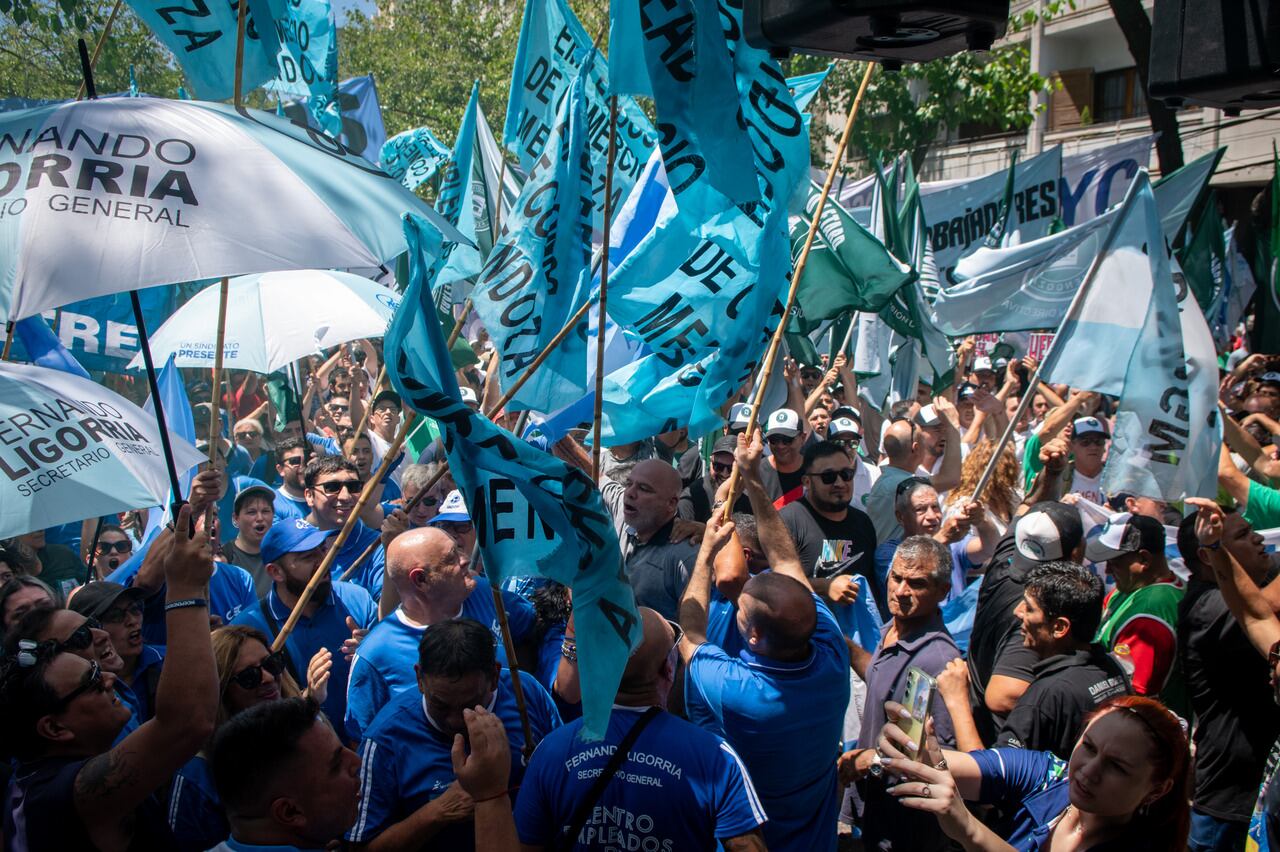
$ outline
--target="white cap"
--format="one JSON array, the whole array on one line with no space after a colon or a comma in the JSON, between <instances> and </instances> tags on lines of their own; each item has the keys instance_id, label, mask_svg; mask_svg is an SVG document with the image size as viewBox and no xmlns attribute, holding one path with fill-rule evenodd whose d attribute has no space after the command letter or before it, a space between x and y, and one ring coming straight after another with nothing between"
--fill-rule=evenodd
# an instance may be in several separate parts
<instances>
[{"instance_id":1,"label":"white cap","mask_svg":"<svg viewBox=\"0 0 1280 852\"><path fill-rule=\"evenodd\" d=\"M827 435L829 439L837 440L837 435L851 437L861 438L862 434L858 424L850 418L846 417L841 417L835 419L830 422L827 428Z\"/></svg>"},{"instance_id":2,"label":"white cap","mask_svg":"<svg viewBox=\"0 0 1280 852\"><path fill-rule=\"evenodd\" d=\"M439 522L467 522L471 520L467 507L459 490L449 491L443 502L437 515L427 523L432 524Z\"/></svg>"},{"instance_id":3,"label":"white cap","mask_svg":"<svg viewBox=\"0 0 1280 852\"><path fill-rule=\"evenodd\" d=\"M731 408L729 414L729 426L731 431L746 430L749 426L752 419L752 408L750 404L744 403L735 403Z\"/></svg>"},{"instance_id":4,"label":"white cap","mask_svg":"<svg viewBox=\"0 0 1280 852\"><path fill-rule=\"evenodd\" d=\"M1273 371L1269 371L1262 374L1257 378L1259 382L1275 383L1280 384L1280 373Z\"/></svg>"},{"instance_id":5,"label":"white cap","mask_svg":"<svg viewBox=\"0 0 1280 852\"><path fill-rule=\"evenodd\" d=\"M934 405L931 403L921 407L915 418L916 424L923 427L932 427L941 423L941 416L937 411Z\"/></svg>"},{"instance_id":6,"label":"white cap","mask_svg":"<svg viewBox=\"0 0 1280 852\"><path fill-rule=\"evenodd\" d=\"M1088 434L1096 433L1105 436L1109 436L1109 431L1105 423L1098 418L1090 416L1076 419L1073 423L1073 438L1078 438Z\"/></svg>"},{"instance_id":7,"label":"white cap","mask_svg":"<svg viewBox=\"0 0 1280 852\"><path fill-rule=\"evenodd\" d=\"M788 437L794 437L800 433L801 429L800 419L797 413L790 409L779 409L769 416L765 429L765 438L777 435Z\"/></svg>"},{"instance_id":8,"label":"white cap","mask_svg":"<svg viewBox=\"0 0 1280 852\"><path fill-rule=\"evenodd\" d=\"M479 401L476 392L471 388L463 385L460 389L461 402L470 406L479 408Z\"/></svg>"},{"instance_id":9,"label":"white cap","mask_svg":"<svg viewBox=\"0 0 1280 852\"><path fill-rule=\"evenodd\" d=\"M993 371L993 367L992 360L987 356L979 356L974 359L972 368L972 372Z\"/></svg>"}]
</instances>

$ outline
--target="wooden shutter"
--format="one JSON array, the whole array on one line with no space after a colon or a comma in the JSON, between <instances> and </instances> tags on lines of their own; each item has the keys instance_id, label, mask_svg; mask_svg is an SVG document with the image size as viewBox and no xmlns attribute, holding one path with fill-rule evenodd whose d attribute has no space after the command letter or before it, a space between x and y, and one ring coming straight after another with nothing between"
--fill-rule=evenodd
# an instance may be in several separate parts
<instances>
[{"instance_id":1,"label":"wooden shutter","mask_svg":"<svg viewBox=\"0 0 1280 852\"><path fill-rule=\"evenodd\" d=\"M1093 102L1094 94L1094 71L1090 68L1062 70L1054 73L1054 77L1057 84L1051 94L1049 121L1051 131L1080 126L1082 113L1087 109L1092 117L1094 110Z\"/></svg>"}]
</instances>

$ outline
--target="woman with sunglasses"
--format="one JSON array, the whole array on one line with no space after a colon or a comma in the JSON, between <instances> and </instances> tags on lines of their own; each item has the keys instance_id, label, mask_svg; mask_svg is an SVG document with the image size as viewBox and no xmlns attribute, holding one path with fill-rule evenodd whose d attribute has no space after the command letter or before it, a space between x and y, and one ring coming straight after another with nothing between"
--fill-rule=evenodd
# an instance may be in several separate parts
<instances>
[{"instance_id":1,"label":"woman with sunglasses","mask_svg":"<svg viewBox=\"0 0 1280 852\"><path fill-rule=\"evenodd\" d=\"M289 670L284 653L271 654L267 636L253 627L229 626L214 630L211 638L219 682L219 701L215 730L236 714L262 703L308 695L320 703L325 700L332 661L330 653L322 648L312 659L308 667L308 687L301 691ZM208 766L206 751L202 750L179 771L170 790L168 812L170 826L182 850L206 850L227 839L230 830Z\"/></svg>"},{"instance_id":2,"label":"woman with sunglasses","mask_svg":"<svg viewBox=\"0 0 1280 852\"><path fill-rule=\"evenodd\" d=\"M105 578L131 557L133 550L133 541L121 526L110 524L103 524L98 533L92 556L92 566L93 576L97 578Z\"/></svg>"}]
</instances>

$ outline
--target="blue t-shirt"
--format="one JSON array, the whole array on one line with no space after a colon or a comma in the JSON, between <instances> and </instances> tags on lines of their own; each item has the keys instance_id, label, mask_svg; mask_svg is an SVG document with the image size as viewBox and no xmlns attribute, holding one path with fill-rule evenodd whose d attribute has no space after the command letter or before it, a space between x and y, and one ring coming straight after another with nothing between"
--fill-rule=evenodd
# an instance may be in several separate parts
<instances>
[{"instance_id":1,"label":"blue t-shirt","mask_svg":"<svg viewBox=\"0 0 1280 852\"><path fill-rule=\"evenodd\" d=\"M273 509L275 522L297 519L305 519L310 512L310 508L305 499L296 500L286 495L277 487L275 493Z\"/></svg>"},{"instance_id":2,"label":"blue t-shirt","mask_svg":"<svg viewBox=\"0 0 1280 852\"><path fill-rule=\"evenodd\" d=\"M155 711L153 704L154 695L151 687L157 683L163 664L165 652L165 647L143 643L135 671L132 685L124 684L131 689L132 703L122 698L122 702L127 703L133 711L139 725L151 719Z\"/></svg>"},{"instance_id":3,"label":"blue t-shirt","mask_svg":"<svg viewBox=\"0 0 1280 852\"><path fill-rule=\"evenodd\" d=\"M336 439L315 433L306 433L305 438L309 443L324 455L342 456L341 448Z\"/></svg>"},{"instance_id":4,"label":"blue t-shirt","mask_svg":"<svg viewBox=\"0 0 1280 852\"><path fill-rule=\"evenodd\" d=\"M275 489L281 484L282 480L276 469L277 465L276 453L272 452L262 452L254 462L249 472L249 476L264 482Z\"/></svg>"},{"instance_id":5,"label":"blue t-shirt","mask_svg":"<svg viewBox=\"0 0 1280 852\"><path fill-rule=\"evenodd\" d=\"M358 520L331 565L331 574L334 581L339 580L348 567L356 561L368 546L379 539L379 533ZM379 543L348 580L364 588L375 601L380 600L385 570L385 550ZM314 526L304 521L300 522L294 521L300 526Z\"/></svg>"},{"instance_id":6,"label":"blue t-shirt","mask_svg":"<svg viewBox=\"0 0 1280 852\"><path fill-rule=\"evenodd\" d=\"M197 754L182 767L175 776L169 790L167 813L169 825L178 841L178 848L184 852L202 852L229 838L230 826L216 791L208 763L203 755Z\"/></svg>"},{"instance_id":7,"label":"blue t-shirt","mask_svg":"<svg viewBox=\"0 0 1280 852\"><path fill-rule=\"evenodd\" d=\"M230 624L243 609L256 603L257 597L253 577L242 568L222 562L215 562L215 568L209 582L209 614L220 618L223 624ZM146 643L157 645L167 645L167 630L164 611L165 589L163 584L158 591L144 602L143 637ZM126 563L108 576L107 580L131 587L142 562L139 558Z\"/></svg>"},{"instance_id":8,"label":"blue t-shirt","mask_svg":"<svg viewBox=\"0 0 1280 852\"><path fill-rule=\"evenodd\" d=\"M281 845L277 844L267 845L250 844L238 841L233 838L229 838L211 849L207 852L314 852L322 847L309 847L305 848L288 845Z\"/></svg>"},{"instance_id":9,"label":"blue t-shirt","mask_svg":"<svg viewBox=\"0 0 1280 852\"><path fill-rule=\"evenodd\" d=\"M352 661L347 696L345 728L351 739L358 740L381 708L397 695L411 688L416 689L414 666L418 658L418 645L425 629L407 624L399 607L375 626L365 638ZM474 620L490 628L496 638L498 659L505 667L507 659L488 582L483 578L476 578L476 586L464 602L460 616ZM520 643L531 639L536 619L531 605L517 596L503 592L503 598L514 643Z\"/></svg>"},{"instance_id":10,"label":"blue t-shirt","mask_svg":"<svg viewBox=\"0 0 1280 852\"><path fill-rule=\"evenodd\" d=\"M417 688L398 695L376 716L361 744L361 797L357 820L346 836L352 842L368 842L444 792L455 780L451 762L452 734L443 733L426 717L423 697ZM524 771L524 736L508 670L502 669L491 710L503 722L511 748L510 787L519 787ZM562 723L549 694L527 675L521 682L532 735L538 742ZM447 826L431 838L431 848L462 850L474 848L474 827L470 820Z\"/></svg>"},{"instance_id":11,"label":"blue t-shirt","mask_svg":"<svg viewBox=\"0 0 1280 852\"><path fill-rule=\"evenodd\" d=\"M306 687L306 674L309 662L321 647L326 648L332 653L332 669L323 709L336 731L342 731L346 712L346 695L351 663L341 649L343 643L352 636L345 619L350 616L360 628L371 629L377 622L377 605L363 588L347 582L333 582L328 598L312 617L301 616L285 644L300 687ZM261 601L241 611L233 623L255 627L273 640L278 632L272 629L263 614ZM286 622L292 609L279 598L274 585L265 598L267 608L279 627Z\"/></svg>"},{"instance_id":12,"label":"blue t-shirt","mask_svg":"<svg viewBox=\"0 0 1280 852\"><path fill-rule=\"evenodd\" d=\"M688 667L686 703L699 702L702 716L710 719L709 729L724 738L738 750L756 783L770 820L763 833L770 849L835 850L839 802L836 763L841 748L844 717L850 694L849 652L839 625L823 602L813 595L818 619L808 659L797 662L782 662L754 654L738 642L736 655L708 641L697 648Z\"/></svg>"},{"instance_id":13,"label":"blue t-shirt","mask_svg":"<svg viewBox=\"0 0 1280 852\"><path fill-rule=\"evenodd\" d=\"M1019 852L1033 852L1046 846L1052 822L1070 805L1066 762L1050 752L1006 748L969 752L971 757L977 762L981 776L979 801L984 804L1004 804L1003 811L1011 815L1005 841Z\"/></svg>"},{"instance_id":14,"label":"blue t-shirt","mask_svg":"<svg viewBox=\"0 0 1280 852\"><path fill-rule=\"evenodd\" d=\"M738 754L722 739L669 713L661 712L645 728L587 820L573 848L579 850L660 850L664 852L689 852L718 849L717 841L746 834L765 824L766 811ZM515 804L515 817L521 843L559 849L576 807L589 793L602 769L645 708L614 707L603 742L586 742L581 737L581 721L570 722L548 736L533 753ZM834 821L828 828L835 835Z\"/></svg>"}]
</instances>

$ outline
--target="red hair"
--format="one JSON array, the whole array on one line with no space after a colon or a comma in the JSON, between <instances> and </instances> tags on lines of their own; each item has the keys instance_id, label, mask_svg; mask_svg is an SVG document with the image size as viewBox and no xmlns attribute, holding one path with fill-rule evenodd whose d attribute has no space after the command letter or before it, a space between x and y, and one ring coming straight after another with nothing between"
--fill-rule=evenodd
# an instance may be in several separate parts
<instances>
[{"instance_id":1,"label":"red hair","mask_svg":"<svg viewBox=\"0 0 1280 852\"><path fill-rule=\"evenodd\" d=\"M1188 740L1181 719L1160 702L1143 696L1129 695L1112 699L1093 711L1085 720L1086 727L1102 715L1117 712L1135 720L1151 742L1152 781L1158 786L1168 780L1172 782L1168 791L1149 805L1144 813L1135 814L1133 823L1141 827L1145 836L1153 838L1152 848L1185 851L1190 828L1190 793L1191 761Z\"/></svg>"}]
</instances>

